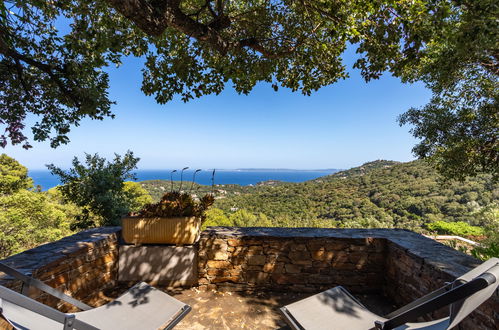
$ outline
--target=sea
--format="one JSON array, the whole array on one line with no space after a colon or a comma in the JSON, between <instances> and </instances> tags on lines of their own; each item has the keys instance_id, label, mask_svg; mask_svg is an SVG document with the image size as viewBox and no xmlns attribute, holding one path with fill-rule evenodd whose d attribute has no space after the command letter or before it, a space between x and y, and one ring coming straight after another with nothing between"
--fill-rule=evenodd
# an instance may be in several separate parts
<instances>
[{"instance_id":1,"label":"sea","mask_svg":"<svg viewBox=\"0 0 499 330\"><path fill-rule=\"evenodd\" d=\"M273 169L239 169L237 170L216 170L214 180L214 184L224 184L255 185L261 181L276 180L286 182L302 182L315 179L322 176L330 175L339 171L335 169L311 170ZM60 184L58 177L53 175L47 170L30 170L29 175L34 181L35 186L39 185L44 191ZM136 180L133 181L160 180L170 180L170 175L172 170L135 170ZM199 184L208 185L212 185L212 170L203 170L195 174L195 182ZM187 181L192 182L194 171L187 170L183 172L183 181ZM174 181L181 181L180 171L172 174Z\"/></svg>"}]
</instances>

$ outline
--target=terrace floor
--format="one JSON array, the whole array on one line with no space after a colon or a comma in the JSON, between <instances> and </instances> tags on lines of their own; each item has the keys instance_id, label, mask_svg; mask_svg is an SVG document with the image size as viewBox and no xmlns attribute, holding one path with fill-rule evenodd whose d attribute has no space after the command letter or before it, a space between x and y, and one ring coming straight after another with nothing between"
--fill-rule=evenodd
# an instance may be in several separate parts
<instances>
[{"instance_id":1,"label":"terrace floor","mask_svg":"<svg viewBox=\"0 0 499 330\"><path fill-rule=\"evenodd\" d=\"M164 290L177 299L191 306L193 310L174 328L180 330L187 329L191 330L204 329L289 329L279 314L278 308L311 295L310 293L268 292L259 292L251 294L238 292L199 291L195 288L179 290ZM371 294L367 295L354 295L369 309L381 315L386 314L395 309L394 305L381 295ZM120 286L105 294L111 299L115 298L128 288L124 286Z\"/></svg>"}]
</instances>

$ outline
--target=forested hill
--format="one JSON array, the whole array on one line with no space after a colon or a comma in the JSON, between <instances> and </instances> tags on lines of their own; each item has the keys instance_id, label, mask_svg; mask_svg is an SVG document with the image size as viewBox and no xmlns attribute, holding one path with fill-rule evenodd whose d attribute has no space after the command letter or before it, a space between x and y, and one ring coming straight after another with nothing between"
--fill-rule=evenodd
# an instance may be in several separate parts
<instances>
[{"instance_id":1,"label":"forested hill","mask_svg":"<svg viewBox=\"0 0 499 330\"><path fill-rule=\"evenodd\" d=\"M356 176L361 176L372 171L377 169L381 169L390 167L394 165L401 164L400 162L384 160L378 160L369 162L357 167L342 171L317 179L316 180L328 179L329 180L339 178L344 178Z\"/></svg>"},{"instance_id":2,"label":"forested hill","mask_svg":"<svg viewBox=\"0 0 499 330\"><path fill-rule=\"evenodd\" d=\"M417 229L424 223L440 220L455 221L464 221L474 224L480 224L488 214L487 210L493 207L499 198L499 186L493 184L489 176L483 176L463 182L441 182L436 172L422 161L415 161L407 163L400 163L384 161L375 161L362 166L311 181L295 184L287 184L274 187L260 187L253 192L220 200L217 206L226 211L232 208L243 208L253 212L261 212L272 218L286 217L294 220L316 218L328 220L341 227L397 227Z\"/></svg>"},{"instance_id":3,"label":"forested hill","mask_svg":"<svg viewBox=\"0 0 499 330\"><path fill-rule=\"evenodd\" d=\"M236 185L222 187L224 193L219 194L215 207L223 210L226 217L237 211L244 210L269 220L272 225L285 226L315 225L341 227L397 227L418 230L425 224L439 220L452 221L463 221L476 225L484 225L496 218L499 198L499 186L488 176L482 176L462 182L442 182L435 171L422 161L403 163L388 161L374 161L349 170L301 183L288 183L272 186L241 187Z\"/></svg>"}]
</instances>

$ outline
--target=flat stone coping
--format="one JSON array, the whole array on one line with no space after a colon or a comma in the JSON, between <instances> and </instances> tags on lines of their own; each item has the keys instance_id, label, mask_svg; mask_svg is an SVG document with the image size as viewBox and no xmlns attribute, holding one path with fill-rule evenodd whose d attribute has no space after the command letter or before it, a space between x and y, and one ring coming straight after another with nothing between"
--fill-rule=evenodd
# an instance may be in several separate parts
<instances>
[{"instance_id":1,"label":"flat stone coping","mask_svg":"<svg viewBox=\"0 0 499 330\"><path fill-rule=\"evenodd\" d=\"M412 231L403 229L347 229L325 228L279 228L273 227L269 228L257 227L209 227L200 234L205 237L247 239L251 238L272 239L298 239L303 238L308 239L312 238L321 239L365 239L369 238L385 240L396 245L410 256L423 259L423 262L428 264L455 277L457 277L467 272L481 263L480 261L441 243Z\"/></svg>"},{"instance_id":2,"label":"flat stone coping","mask_svg":"<svg viewBox=\"0 0 499 330\"><path fill-rule=\"evenodd\" d=\"M100 227L82 231L73 235L65 237L55 242L47 243L12 256L2 260L0 262L24 272L29 272L52 264L56 265L57 261L62 259L75 253L80 253L85 249L89 250L96 247L105 242L108 237L112 235L117 234L121 231L121 227ZM9 278L8 276L0 272L0 280Z\"/></svg>"}]
</instances>

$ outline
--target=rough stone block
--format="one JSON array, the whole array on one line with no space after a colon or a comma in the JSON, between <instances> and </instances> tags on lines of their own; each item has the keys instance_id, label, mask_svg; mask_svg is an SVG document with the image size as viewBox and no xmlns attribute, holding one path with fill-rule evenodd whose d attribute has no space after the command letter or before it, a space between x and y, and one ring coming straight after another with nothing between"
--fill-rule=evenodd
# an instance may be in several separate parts
<instances>
[{"instance_id":1,"label":"rough stone block","mask_svg":"<svg viewBox=\"0 0 499 330\"><path fill-rule=\"evenodd\" d=\"M230 276L230 274L228 270L222 269L208 269L206 272L207 275L212 276Z\"/></svg>"},{"instance_id":2,"label":"rough stone block","mask_svg":"<svg viewBox=\"0 0 499 330\"><path fill-rule=\"evenodd\" d=\"M239 247L236 247L232 254L234 256L242 256L246 254L247 248L242 246L237 246Z\"/></svg>"},{"instance_id":3,"label":"rough stone block","mask_svg":"<svg viewBox=\"0 0 499 330\"><path fill-rule=\"evenodd\" d=\"M220 251L214 251L212 255L212 259L217 260L228 260L229 256L229 252L227 251L222 250Z\"/></svg>"},{"instance_id":4,"label":"rough stone block","mask_svg":"<svg viewBox=\"0 0 499 330\"><path fill-rule=\"evenodd\" d=\"M298 265L291 264L287 264L286 263L285 268L286 273L296 274L301 272L301 267Z\"/></svg>"},{"instance_id":5,"label":"rough stone block","mask_svg":"<svg viewBox=\"0 0 499 330\"><path fill-rule=\"evenodd\" d=\"M249 265L264 265L266 261L266 256L262 255L252 255L254 256L249 256L247 260Z\"/></svg>"},{"instance_id":6,"label":"rough stone block","mask_svg":"<svg viewBox=\"0 0 499 330\"><path fill-rule=\"evenodd\" d=\"M220 261L210 260L208 261L207 262L207 268L222 268L222 269L231 267L233 265L228 261Z\"/></svg>"},{"instance_id":7,"label":"rough stone block","mask_svg":"<svg viewBox=\"0 0 499 330\"><path fill-rule=\"evenodd\" d=\"M240 281L240 277L238 276L217 276L210 279L212 283L217 283L228 282L237 283Z\"/></svg>"},{"instance_id":8,"label":"rough stone block","mask_svg":"<svg viewBox=\"0 0 499 330\"><path fill-rule=\"evenodd\" d=\"M270 263L268 262L263 265L263 271L266 272L273 272L275 269L277 264L275 263Z\"/></svg>"},{"instance_id":9,"label":"rough stone block","mask_svg":"<svg viewBox=\"0 0 499 330\"><path fill-rule=\"evenodd\" d=\"M263 247L261 246L249 246L246 252L246 255L250 256L257 255L262 255L263 253Z\"/></svg>"},{"instance_id":10,"label":"rough stone block","mask_svg":"<svg viewBox=\"0 0 499 330\"><path fill-rule=\"evenodd\" d=\"M302 265L311 265L312 263L312 259L309 252L307 251L293 251L289 253L289 259L290 257L292 263Z\"/></svg>"},{"instance_id":11,"label":"rough stone block","mask_svg":"<svg viewBox=\"0 0 499 330\"><path fill-rule=\"evenodd\" d=\"M296 244L291 246L291 251L307 251L307 248L305 244Z\"/></svg>"},{"instance_id":12,"label":"rough stone block","mask_svg":"<svg viewBox=\"0 0 499 330\"><path fill-rule=\"evenodd\" d=\"M312 251L311 254L313 260L320 261L330 262L333 259L335 252L331 251L327 251L323 248L320 248L322 249Z\"/></svg>"},{"instance_id":13,"label":"rough stone block","mask_svg":"<svg viewBox=\"0 0 499 330\"><path fill-rule=\"evenodd\" d=\"M243 245L243 242L241 240L237 239L228 239L227 242L229 246L234 247L235 247Z\"/></svg>"},{"instance_id":14,"label":"rough stone block","mask_svg":"<svg viewBox=\"0 0 499 330\"><path fill-rule=\"evenodd\" d=\"M245 280L249 283L254 283L259 284L264 283L268 280L269 276L269 274L264 272L258 271L249 271L244 274L244 276Z\"/></svg>"}]
</instances>

